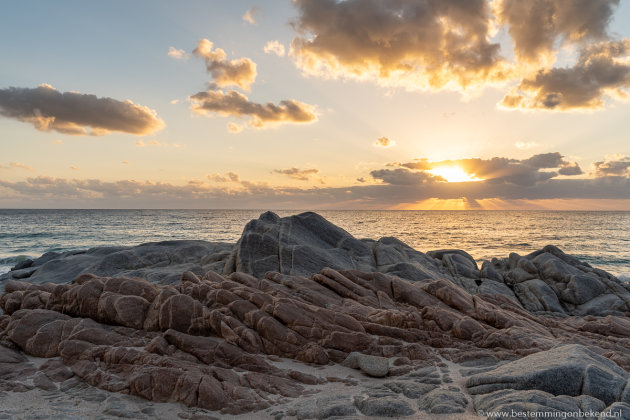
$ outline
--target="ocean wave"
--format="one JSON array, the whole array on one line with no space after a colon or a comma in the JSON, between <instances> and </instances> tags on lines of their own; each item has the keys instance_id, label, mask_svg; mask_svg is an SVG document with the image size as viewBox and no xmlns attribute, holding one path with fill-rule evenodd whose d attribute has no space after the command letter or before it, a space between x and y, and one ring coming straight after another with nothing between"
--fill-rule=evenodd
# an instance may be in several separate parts
<instances>
[{"instance_id":1,"label":"ocean wave","mask_svg":"<svg viewBox=\"0 0 630 420\"><path fill-rule=\"evenodd\" d=\"M630 273L622 273L616 276L620 281L625 282L630 282Z\"/></svg>"},{"instance_id":2,"label":"ocean wave","mask_svg":"<svg viewBox=\"0 0 630 420\"><path fill-rule=\"evenodd\" d=\"M25 260L34 257L27 255L17 255L8 257L2 258L0 258L0 266L7 266L12 267Z\"/></svg>"}]
</instances>

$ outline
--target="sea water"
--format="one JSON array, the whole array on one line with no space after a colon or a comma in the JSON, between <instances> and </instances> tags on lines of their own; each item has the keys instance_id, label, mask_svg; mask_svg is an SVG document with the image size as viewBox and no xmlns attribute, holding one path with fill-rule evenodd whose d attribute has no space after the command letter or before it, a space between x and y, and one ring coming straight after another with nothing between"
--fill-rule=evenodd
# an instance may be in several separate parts
<instances>
[{"instance_id":1,"label":"sea water","mask_svg":"<svg viewBox=\"0 0 630 420\"><path fill-rule=\"evenodd\" d=\"M464 249L479 261L494 257L503 258L514 252L524 255L551 244L594 266L608 271L624 280L630 280L630 212L501 211L318 211L321 215L344 229L356 237L378 239L385 236L396 237L420 251L450 248ZM0 273L6 272L22 259L37 257L46 252L85 249L98 246L129 245L168 240L189 239L224 242L236 242L247 222L258 217L262 210L17 210L0 210ZM299 213L298 211L276 211L281 217Z\"/></svg>"}]
</instances>

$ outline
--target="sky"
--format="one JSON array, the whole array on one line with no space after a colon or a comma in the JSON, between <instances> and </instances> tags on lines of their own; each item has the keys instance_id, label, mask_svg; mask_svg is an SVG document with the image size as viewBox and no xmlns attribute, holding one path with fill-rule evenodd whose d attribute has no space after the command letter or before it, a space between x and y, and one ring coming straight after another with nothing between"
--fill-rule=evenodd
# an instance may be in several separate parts
<instances>
[{"instance_id":1,"label":"sky","mask_svg":"<svg viewBox=\"0 0 630 420\"><path fill-rule=\"evenodd\" d=\"M4 0L0 22L0 208L90 208L365 209L487 209L630 210L630 4L630 0L406 0L140 1L111 2Z\"/></svg>"}]
</instances>

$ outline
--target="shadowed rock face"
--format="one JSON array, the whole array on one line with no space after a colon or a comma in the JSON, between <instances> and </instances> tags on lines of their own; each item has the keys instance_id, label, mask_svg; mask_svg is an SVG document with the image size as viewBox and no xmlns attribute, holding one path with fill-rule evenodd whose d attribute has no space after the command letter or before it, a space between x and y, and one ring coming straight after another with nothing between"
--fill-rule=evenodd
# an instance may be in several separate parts
<instances>
[{"instance_id":1,"label":"shadowed rock face","mask_svg":"<svg viewBox=\"0 0 630 420\"><path fill-rule=\"evenodd\" d=\"M264 410L271 417L283 415L304 418L357 415L402 417L416 414L416 409L435 415L483 411L574 411L615 407L625 410L630 400L630 325L627 288L610 274L592 268L550 246L524 257L512 253L508 258L484 263L480 270L472 257L460 250L439 250L423 254L394 239L358 240L311 212L283 219L269 212L248 224L239 243L228 253L226 246L192 242L91 250L83 254L59 256L16 271L36 269L27 281L6 281L0 305L0 390L27 391L34 387L57 393L78 381L111 393L130 394L157 402L172 401L229 415ZM116 269L130 270L136 260L136 272L170 273L182 264L215 267L201 275L186 270L175 283L165 276L165 284L116 275ZM83 274L60 281L76 257L82 272L91 267L110 274ZM318 373L330 365L364 379L362 383L347 375ZM346 385L333 395L311 395L339 383ZM157 266L168 257L151 258L162 246L174 265ZM26 355L49 359L45 364L34 364ZM55 273L51 282L45 282L46 273ZM182 255L170 255L177 248Z\"/></svg>"}]
</instances>

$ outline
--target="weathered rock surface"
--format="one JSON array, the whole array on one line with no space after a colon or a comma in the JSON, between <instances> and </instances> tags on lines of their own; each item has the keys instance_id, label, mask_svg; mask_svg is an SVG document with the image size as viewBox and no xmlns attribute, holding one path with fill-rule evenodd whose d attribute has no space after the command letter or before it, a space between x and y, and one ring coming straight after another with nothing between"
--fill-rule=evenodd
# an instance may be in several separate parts
<instances>
[{"instance_id":1,"label":"weathered rock surface","mask_svg":"<svg viewBox=\"0 0 630 420\"><path fill-rule=\"evenodd\" d=\"M4 282L17 279L27 279L32 284L53 283L65 283L84 273L89 273L102 276L124 276L144 278L152 282L166 284L178 282L183 271L191 271L201 275L210 270L222 272L225 261L230 254L233 245L221 243L212 243L204 241L183 240L141 244L134 247L100 247L79 251L70 251L62 253L49 252L34 260L24 260L9 272L0 276L0 291Z\"/></svg>"},{"instance_id":2,"label":"weathered rock surface","mask_svg":"<svg viewBox=\"0 0 630 420\"><path fill-rule=\"evenodd\" d=\"M377 240L357 239L317 214L309 212L282 218L271 212L267 212L247 224L237 245L199 241L173 241L145 244L135 247L111 247L69 252L61 254L49 253L0 276L0 290L7 280L26 279L33 284L66 282L84 273L106 276L142 277L154 283L176 284L182 272L189 271L201 276L210 270L227 275L239 271L261 279L268 270L287 275L309 276L326 268L341 270L354 269L367 272L381 272L415 282L447 279L472 294L500 294L515 301L530 312L566 315L621 315L630 312L630 286L607 273L582 262L551 245L526 256L511 253L508 258L485 261L479 269L475 259L464 251L455 249L418 252L395 238L388 237Z\"/></svg>"},{"instance_id":3,"label":"weathered rock surface","mask_svg":"<svg viewBox=\"0 0 630 420\"><path fill-rule=\"evenodd\" d=\"M484 263L480 271L472 257L460 250L442 250L422 254L391 238L360 242L312 213L281 219L268 212L248 225L242 238L229 256L225 247L219 259L211 248L194 246L163 273L202 258L219 262L225 273L185 271L176 283L162 276L164 284L125 276L84 273L88 266L116 272L116 263L93 260L61 283L59 276L46 283L45 272L65 272L41 270L49 263L70 264L72 255L31 264L36 270L26 281L5 281L0 308L0 404L5 392L47 392L70 397L72 392L83 393L90 403L103 402L107 416L152 417L149 407L118 402L111 397L126 394L157 403L176 402L210 415L253 413L262 418L403 417L417 414L454 416L512 409L532 412L619 409L626 414L630 398L630 320L627 313L627 289L618 280L550 247L525 257L512 254L506 259ZM139 257L137 247L106 254ZM304 270L296 263L308 254ZM48 359L36 364L31 357ZM324 262L339 268L320 267ZM311 238L320 233L319 243Z\"/></svg>"}]
</instances>

